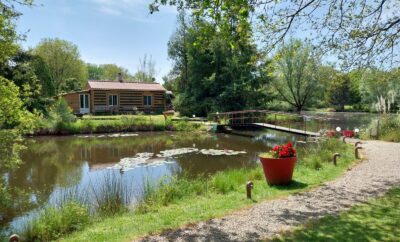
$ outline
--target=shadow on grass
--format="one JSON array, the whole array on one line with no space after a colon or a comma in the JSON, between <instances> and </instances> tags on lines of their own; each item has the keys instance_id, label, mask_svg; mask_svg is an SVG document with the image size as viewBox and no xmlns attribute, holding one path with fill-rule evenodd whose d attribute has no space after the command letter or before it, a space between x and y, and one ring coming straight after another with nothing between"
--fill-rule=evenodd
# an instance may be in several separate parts
<instances>
[{"instance_id":1,"label":"shadow on grass","mask_svg":"<svg viewBox=\"0 0 400 242\"><path fill-rule=\"evenodd\" d=\"M400 237L400 188L394 188L387 195L382 198L377 199L363 205L354 207L349 211L337 216L330 215L318 220L311 221L302 228L273 239L272 241L397 241Z\"/></svg>"},{"instance_id":2,"label":"shadow on grass","mask_svg":"<svg viewBox=\"0 0 400 242\"><path fill-rule=\"evenodd\" d=\"M292 190L303 189L307 187L308 185L308 184L297 181L293 181L288 185L270 185L270 187L273 187L279 190Z\"/></svg>"}]
</instances>

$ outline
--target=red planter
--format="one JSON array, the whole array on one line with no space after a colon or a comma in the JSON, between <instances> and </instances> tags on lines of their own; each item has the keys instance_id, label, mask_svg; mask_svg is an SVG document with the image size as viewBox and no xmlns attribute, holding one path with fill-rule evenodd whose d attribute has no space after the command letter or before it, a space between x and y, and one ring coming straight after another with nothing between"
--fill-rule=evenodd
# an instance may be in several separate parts
<instances>
[{"instance_id":1,"label":"red planter","mask_svg":"<svg viewBox=\"0 0 400 242\"><path fill-rule=\"evenodd\" d=\"M343 130L342 133L343 136L351 138L354 137L354 131L348 130Z\"/></svg>"},{"instance_id":2,"label":"red planter","mask_svg":"<svg viewBox=\"0 0 400 242\"><path fill-rule=\"evenodd\" d=\"M292 180L292 177L294 169L297 159L297 157L281 158L270 158L260 157L260 161L261 161L266 179L269 185L285 185L289 184Z\"/></svg>"}]
</instances>

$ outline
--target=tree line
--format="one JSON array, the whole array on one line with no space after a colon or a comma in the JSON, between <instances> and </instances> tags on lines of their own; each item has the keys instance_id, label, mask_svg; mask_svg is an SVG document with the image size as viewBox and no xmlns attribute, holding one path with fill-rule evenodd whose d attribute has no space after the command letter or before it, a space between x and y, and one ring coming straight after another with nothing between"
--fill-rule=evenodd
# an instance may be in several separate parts
<instances>
[{"instance_id":1,"label":"tree line","mask_svg":"<svg viewBox=\"0 0 400 242\"><path fill-rule=\"evenodd\" d=\"M306 109L319 109L341 111L395 112L399 110L400 98L400 69L395 65L380 66L376 65L355 65L351 68L344 68L339 57L335 63L327 63L325 50L311 41L297 39L291 36L279 43L273 53L256 42L260 31L251 20L254 13L253 1L242 1L226 2L210 1L206 3L194 1L204 8L198 8L185 1L179 1L182 5L173 2L180 10L177 27L168 44L168 54L173 63L173 69L164 79L165 87L175 93L174 107L182 114L190 116L194 114L204 116L211 112L217 112L250 109L267 109L286 110L300 112ZM378 59L380 53L372 51L368 55L375 54ZM152 7L166 3L156 1ZM187 7L192 11L184 11ZM343 44L348 40L343 39Z\"/></svg>"}]
</instances>

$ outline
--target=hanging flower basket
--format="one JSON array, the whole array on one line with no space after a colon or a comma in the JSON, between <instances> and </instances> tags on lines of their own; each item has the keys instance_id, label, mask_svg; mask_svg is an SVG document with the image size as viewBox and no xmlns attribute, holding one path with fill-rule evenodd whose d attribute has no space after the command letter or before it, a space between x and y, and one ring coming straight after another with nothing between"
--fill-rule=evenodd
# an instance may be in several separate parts
<instances>
[{"instance_id":1,"label":"hanging flower basket","mask_svg":"<svg viewBox=\"0 0 400 242\"><path fill-rule=\"evenodd\" d=\"M294 169L297 159L296 153L296 149L292 145L290 142L288 144L275 146L271 152L262 154L260 156L260 160L262 164L265 176L268 184L273 185L286 185L291 183Z\"/></svg>"}]
</instances>

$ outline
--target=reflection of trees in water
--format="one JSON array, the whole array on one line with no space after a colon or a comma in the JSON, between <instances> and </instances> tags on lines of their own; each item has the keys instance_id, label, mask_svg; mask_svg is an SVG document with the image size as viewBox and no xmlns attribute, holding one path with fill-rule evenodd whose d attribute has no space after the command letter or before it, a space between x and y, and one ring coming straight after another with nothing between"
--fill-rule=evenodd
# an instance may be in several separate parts
<instances>
[{"instance_id":1,"label":"reflection of trees in water","mask_svg":"<svg viewBox=\"0 0 400 242\"><path fill-rule=\"evenodd\" d=\"M377 117L377 114L369 113L362 113L342 112L303 112L306 114L312 116L322 117L325 118L329 118L326 122L329 129L333 129L338 126L339 126L343 129L347 129L351 130L355 128L362 128L368 126L371 121Z\"/></svg>"},{"instance_id":2,"label":"reflection of trees in water","mask_svg":"<svg viewBox=\"0 0 400 242\"><path fill-rule=\"evenodd\" d=\"M253 138L253 140L260 142L261 142L270 149L274 146L286 143L289 141L295 144L296 140L301 139L299 136L291 135L283 132L279 132L271 131L267 133L264 133Z\"/></svg>"},{"instance_id":3,"label":"reflection of trees in water","mask_svg":"<svg viewBox=\"0 0 400 242\"><path fill-rule=\"evenodd\" d=\"M257 153L261 152L266 149L263 143L251 141L248 137L220 134L218 135L202 141L199 141L195 144L198 149L226 149L238 151L246 150L246 154L234 155L230 156L224 155L219 156L196 154L188 154L176 157L175 160L180 165L183 174L190 177L194 177L200 175L207 175L228 169L246 167L254 165L258 158Z\"/></svg>"},{"instance_id":4,"label":"reflection of trees in water","mask_svg":"<svg viewBox=\"0 0 400 242\"><path fill-rule=\"evenodd\" d=\"M172 147L178 147L192 140L197 140L202 139L207 136L201 135L189 135L175 134L171 135L161 134L143 134L138 137L102 138L55 137L42 137L35 139L28 139L25 141L27 148L21 156L23 162L19 168L11 171L3 172L8 178L6 183L13 201L14 205L6 209L0 209L1 220L0 224L5 224L12 220L12 218L23 214L27 211L46 203L56 187L67 188L79 184L82 178L82 171L84 163L87 162L91 165L97 163L118 162L120 158L133 156L139 152L155 152Z\"/></svg>"}]
</instances>

